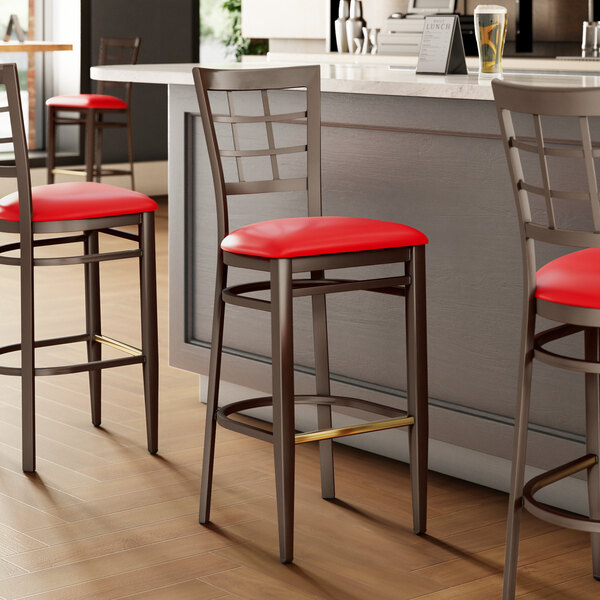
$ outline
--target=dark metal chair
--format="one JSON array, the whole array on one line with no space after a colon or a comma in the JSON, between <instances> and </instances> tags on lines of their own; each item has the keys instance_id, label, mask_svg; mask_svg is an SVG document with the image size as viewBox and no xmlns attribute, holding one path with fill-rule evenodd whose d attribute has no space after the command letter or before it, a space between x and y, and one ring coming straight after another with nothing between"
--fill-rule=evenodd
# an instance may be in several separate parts
<instances>
[{"instance_id":1,"label":"dark metal chair","mask_svg":"<svg viewBox=\"0 0 600 600\"><path fill-rule=\"evenodd\" d=\"M56 174L67 175L85 176L86 181L101 181L102 176L131 175L131 188L135 190L134 175L133 146L130 109L132 84L128 82L101 82L97 83L97 94L62 95L49 98L46 102L48 109L48 143L47 166L47 183L54 183ZM84 169L72 168L56 168L56 129L58 125L84 125L85 165ZM126 128L129 160L130 166L129 170L119 169L102 169L102 147L103 131L108 128ZM141 38L119 38L103 37L100 41L99 65L122 64L137 64ZM106 94L106 90L123 87L125 99ZM104 120L105 118L125 114L125 121ZM79 113L76 117L63 115L74 112Z\"/></svg>"},{"instance_id":2,"label":"dark metal chair","mask_svg":"<svg viewBox=\"0 0 600 600\"><path fill-rule=\"evenodd\" d=\"M600 149L592 144L589 117L600 117L600 88L564 88L523 86L495 79L492 84L520 221L524 282L522 333L505 563L503 600L512 600L515 596L520 520L523 508L540 518L556 525L591 532L594 577L600 580L600 469L598 463L600 439L600 201L595 161L600 155ZM533 359L555 367L585 373L587 446L585 456L524 482ZM587 469L590 518L574 515L544 504L535 498L536 492L556 481ZM591 209L591 224L587 230L572 229L573 225L561 226L556 204L559 200L585 202ZM574 161L581 163L584 177L572 176L570 189L558 188L551 184L549 161L569 159L569 168L574 169ZM546 117L565 117L577 122L580 140L548 137L544 133L543 122ZM579 359L544 348L548 343L567 338L584 331L584 359ZM535 242L554 244L566 248L584 248L551 261L539 269L536 263ZM525 177L522 153L533 155L538 167L536 175L540 183L533 183L534 177ZM530 195L541 199L545 223L533 218ZM561 323L557 326L535 333L537 316ZM522 129L525 125L524 114L533 125L534 137ZM518 113L519 120L513 120L513 113ZM588 189L581 190L581 183Z\"/></svg>"},{"instance_id":3,"label":"dark metal chair","mask_svg":"<svg viewBox=\"0 0 600 600\"><path fill-rule=\"evenodd\" d=\"M209 522L216 424L273 443L279 528L280 559L284 564L293 560L294 466L295 444L320 441L322 496L327 499L335 498L332 438L366 432L408 426L409 438L414 532L420 534L426 531L426 491L428 436L425 288L425 234L405 225L368 219L345 217L323 217L321 204L320 71L318 66L242 70L215 70L195 68L193 72L212 171L217 205L218 253L200 509L200 523ZM325 294L363 290L406 297L408 412L356 399L330 395L330 384ZM218 401L225 304L271 312L272 358L272 398L256 398L230 404L218 410ZM255 223L230 232L228 198L273 192L307 192L308 217L283 219ZM293 297L312 297L316 384L316 395L298 396L294 393L293 336ZM325 270L402 262L402 274L368 280L347 280L327 277ZM338 404L384 415L387 419L349 427L333 428L331 409ZM274 113L270 93L290 89L306 89L305 110ZM237 411L261 406L273 406L273 433L231 418ZM317 406L318 431L295 434L294 402ZM249 125L264 127L268 148L242 150L239 128ZM299 145L278 147L276 126L289 124L306 128L305 142ZM229 268L240 268L265 273L270 280L227 287ZM307 159L305 176L283 178L284 169L291 154L302 154ZM242 164L257 157L270 162L271 180L247 181L244 171L256 179L251 164ZM263 114L235 112L234 104L241 106L240 93L254 94ZM233 144L233 149L222 149L214 127L225 128ZM234 162L236 175L226 183L222 159ZM211 98L220 95L227 114L214 114ZM260 290L270 290L270 301L247 295ZM291 278L296 273L310 273L308 278Z\"/></svg>"},{"instance_id":4,"label":"dark metal chair","mask_svg":"<svg viewBox=\"0 0 600 600\"><path fill-rule=\"evenodd\" d=\"M0 140L4 143L12 142L14 149L14 166L0 166L0 177L16 178L17 192L0 199L0 232L18 234L19 241L0 246L0 264L18 266L20 270L21 342L0 348L0 354L21 351L21 367L0 366L0 374L20 377L22 385L22 432L23 471L35 471L35 377L89 371L92 418L93 425L99 426L101 421L101 369L134 364L142 364L145 395L148 450L156 454L158 439L158 361L154 218L156 203L148 197L133 191L93 182L68 183L31 187L27 149L21 107L16 64L0 64L0 83L5 85L9 105L0 108L0 114L9 113L12 136ZM36 340L34 336L34 267L40 267L83 263L85 279L86 332L81 334L49 339ZM142 350L102 334L101 322L99 262L137 257L140 264L141 322ZM87 363L45 367L36 366L35 349L77 342L86 342L88 359ZM83 255L51 257L34 257L34 248L78 242L83 243ZM112 252L99 252L99 233L124 239L136 244L135 248ZM102 344L121 350L129 356L102 360ZM138 226L138 233L133 233L116 228L129 225ZM66 234L61 236L38 238L36 234ZM19 251L19 257L6 256L7 252Z\"/></svg>"}]
</instances>

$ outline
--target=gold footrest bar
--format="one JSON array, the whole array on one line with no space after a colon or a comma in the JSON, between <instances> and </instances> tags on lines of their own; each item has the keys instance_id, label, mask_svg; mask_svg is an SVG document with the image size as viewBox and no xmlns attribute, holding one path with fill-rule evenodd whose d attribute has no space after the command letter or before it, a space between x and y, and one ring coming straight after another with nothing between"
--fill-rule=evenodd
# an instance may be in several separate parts
<instances>
[{"instance_id":1,"label":"gold footrest bar","mask_svg":"<svg viewBox=\"0 0 600 600\"><path fill-rule=\"evenodd\" d=\"M295 435L295 443L299 444L329 439L340 437L401 427L409 426L414 424L414 417L393 418L350 426L303 433Z\"/></svg>"},{"instance_id":2,"label":"gold footrest bar","mask_svg":"<svg viewBox=\"0 0 600 600\"><path fill-rule=\"evenodd\" d=\"M87 177L87 171L83 168L76 168L70 169L60 168L52 169L52 173L56 175L68 175L80 177ZM108 176L127 175L131 175L131 170L111 169L103 169L100 171L94 168L93 175L95 177L99 176L102 177Z\"/></svg>"},{"instance_id":3,"label":"gold footrest bar","mask_svg":"<svg viewBox=\"0 0 600 600\"><path fill-rule=\"evenodd\" d=\"M107 345L116 349L124 352L133 356L141 356L142 352L141 350L132 346L109 337L102 335L94 335L94 341Z\"/></svg>"},{"instance_id":4,"label":"gold footrest bar","mask_svg":"<svg viewBox=\"0 0 600 600\"><path fill-rule=\"evenodd\" d=\"M561 527L593 533L600 533L600 521L577 515L552 507L536 500L533 495L543 488L564 478L575 474L583 470L593 467L599 463L596 455L589 454L540 475L530 480L525 486L523 492L523 505L526 510L538 518Z\"/></svg>"},{"instance_id":5,"label":"gold footrest bar","mask_svg":"<svg viewBox=\"0 0 600 600\"><path fill-rule=\"evenodd\" d=\"M56 168L51 170L53 174L64 175L69 175L82 177L86 177L86 173L87 172L73 169L64 169Z\"/></svg>"}]
</instances>

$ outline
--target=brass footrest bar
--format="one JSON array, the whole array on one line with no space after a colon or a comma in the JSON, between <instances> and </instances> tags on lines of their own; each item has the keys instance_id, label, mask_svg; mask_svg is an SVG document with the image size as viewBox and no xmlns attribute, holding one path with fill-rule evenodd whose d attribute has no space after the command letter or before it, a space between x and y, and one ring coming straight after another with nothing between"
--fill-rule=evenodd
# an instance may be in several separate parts
<instances>
[{"instance_id":1,"label":"brass footrest bar","mask_svg":"<svg viewBox=\"0 0 600 600\"><path fill-rule=\"evenodd\" d=\"M66 169L56 168L51 170L53 174L64 175L70 175L75 176L86 177L86 175L85 171L76 170L72 169Z\"/></svg>"},{"instance_id":2,"label":"brass footrest bar","mask_svg":"<svg viewBox=\"0 0 600 600\"><path fill-rule=\"evenodd\" d=\"M81 177L86 177L88 172L83 168L78 168L68 169L60 168L51 169L53 174L64 175L76 176ZM111 169L103 169L100 171L94 168L93 175L95 177L99 176L102 177L106 176L127 175L131 175L131 170Z\"/></svg>"},{"instance_id":3,"label":"brass footrest bar","mask_svg":"<svg viewBox=\"0 0 600 600\"><path fill-rule=\"evenodd\" d=\"M597 455L589 454L544 473L532 479L525 485L523 493L523 504L525 509L538 518L561 527L594 533L600 533L600 520L595 520L582 516L575 515L547 505L536 500L533 495L543 488L562 479L599 464Z\"/></svg>"},{"instance_id":4,"label":"brass footrest bar","mask_svg":"<svg viewBox=\"0 0 600 600\"><path fill-rule=\"evenodd\" d=\"M400 427L410 426L414 424L414 417L398 418L388 419L356 425L317 431L308 432L295 435L295 443L299 444L341 437L370 432L378 431Z\"/></svg>"},{"instance_id":5,"label":"brass footrest bar","mask_svg":"<svg viewBox=\"0 0 600 600\"><path fill-rule=\"evenodd\" d=\"M296 434L295 439L296 444L328 439L400 427L414 425L414 417L407 415L405 411L355 398L340 396L299 395L294 398L295 404L306 404L350 407L377 414L382 414L392 418L339 428ZM271 407L273 403L272 396L249 399L231 403L219 409L216 416L217 422L224 427L233 431L272 443L272 432L262 428L230 418L230 415L246 410L262 407Z\"/></svg>"},{"instance_id":6,"label":"brass footrest bar","mask_svg":"<svg viewBox=\"0 0 600 600\"><path fill-rule=\"evenodd\" d=\"M107 345L116 349L124 352L133 356L142 356L142 351L135 347L120 341L114 339L107 336L95 334L93 339L97 342Z\"/></svg>"}]
</instances>

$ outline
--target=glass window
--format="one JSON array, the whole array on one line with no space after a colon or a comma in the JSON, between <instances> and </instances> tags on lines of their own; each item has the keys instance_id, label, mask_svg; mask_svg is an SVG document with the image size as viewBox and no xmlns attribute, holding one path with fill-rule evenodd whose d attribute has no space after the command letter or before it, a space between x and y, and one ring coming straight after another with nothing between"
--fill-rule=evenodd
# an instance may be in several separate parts
<instances>
[{"instance_id":1,"label":"glass window","mask_svg":"<svg viewBox=\"0 0 600 600\"><path fill-rule=\"evenodd\" d=\"M36 149L41 146L43 136L38 135L36 124L36 111L40 110L36 102L36 71L34 61L34 56L24 52L2 53L2 62L15 62L18 68L21 91L21 99L23 107L25 126L30 149ZM0 35L4 36L12 13L16 15L27 39L36 39L35 26L35 6L36 0L3 0L0 9ZM10 145L0 145L0 152L10 150ZM16 34L13 29L12 39L17 40Z\"/></svg>"}]
</instances>

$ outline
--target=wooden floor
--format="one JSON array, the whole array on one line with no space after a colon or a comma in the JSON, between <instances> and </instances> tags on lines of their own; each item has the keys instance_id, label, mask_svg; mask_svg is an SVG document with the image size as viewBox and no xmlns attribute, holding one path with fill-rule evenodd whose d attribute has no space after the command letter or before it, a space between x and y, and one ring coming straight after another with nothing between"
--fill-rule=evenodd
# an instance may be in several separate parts
<instances>
[{"instance_id":1,"label":"wooden floor","mask_svg":"<svg viewBox=\"0 0 600 600\"><path fill-rule=\"evenodd\" d=\"M204 406L198 403L197 376L167 367L167 208L162 204L158 222L161 359L160 455L152 457L145 450L144 419L139 367L108 371L104 378L104 416L102 429L94 429L90 422L86 374L38 379L38 473L25 477L20 468L19 381L1 377L0 420L0 597L6 599L67 600L86 599L175 600L242 599L251 600L399 600L417 598L424 600L486 600L500 597L506 503L504 494L431 473L428 535L419 538L411 532L409 481L406 465L340 446L336 453L338 501L328 503L320 499L317 451L311 444L297 448L296 564L285 566L278 563L272 458L270 445L220 429L218 437L212 526L199 526L197 516ZM524 599L583 600L600 598L600 583L592 579L587 535L557 529L528 517L523 526L518 596ZM76 266L39 270L37 284L40 301L36 312L38 336L83 331L82 280ZM135 343L139 337L135 262L103 264L105 334ZM4 266L0 272L1 343L18 339L17 271ZM83 347L65 348L71 360L83 356ZM56 361L56 355L44 353L39 360Z\"/></svg>"}]
</instances>

